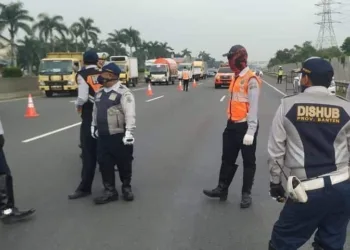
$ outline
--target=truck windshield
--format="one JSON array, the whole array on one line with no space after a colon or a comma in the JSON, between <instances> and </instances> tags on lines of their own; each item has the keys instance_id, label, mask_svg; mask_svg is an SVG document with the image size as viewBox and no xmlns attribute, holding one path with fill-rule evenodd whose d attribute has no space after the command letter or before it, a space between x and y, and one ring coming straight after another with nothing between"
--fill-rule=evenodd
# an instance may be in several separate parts
<instances>
[{"instance_id":1,"label":"truck windshield","mask_svg":"<svg viewBox=\"0 0 350 250\"><path fill-rule=\"evenodd\" d=\"M151 67L152 66L145 66L145 71L149 72Z\"/></svg>"},{"instance_id":2,"label":"truck windshield","mask_svg":"<svg viewBox=\"0 0 350 250\"><path fill-rule=\"evenodd\" d=\"M184 68L185 66L189 71L191 68L191 66L187 65L178 65L178 71L182 71Z\"/></svg>"},{"instance_id":3,"label":"truck windshield","mask_svg":"<svg viewBox=\"0 0 350 250\"><path fill-rule=\"evenodd\" d=\"M218 73L233 73L231 69L232 68L226 67L222 67L224 68L219 68Z\"/></svg>"},{"instance_id":4,"label":"truck windshield","mask_svg":"<svg viewBox=\"0 0 350 250\"><path fill-rule=\"evenodd\" d=\"M73 64L71 60L42 60L39 67L39 74L43 75L62 74L72 74L73 72Z\"/></svg>"},{"instance_id":5,"label":"truck windshield","mask_svg":"<svg viewBox=\"0 0 350 250\"><path fill-rule=\"evenodd\" d=\"M163 73L167 72L167 69L165 65L152 65L150 69L150 72L153 73Z\"/></svg>"},{"instance_id":6,"label":"truck windshield","mask_svg":"<svg viewBox=\"0 0 350 250\"><path fill-rule=\"evenodd\" d=\"M121 65L117 64L117 65L120 69L122 73L123 71L125 73L126 72L125 68L126 70L126 65Z\"/></svg>"}]
</instances>

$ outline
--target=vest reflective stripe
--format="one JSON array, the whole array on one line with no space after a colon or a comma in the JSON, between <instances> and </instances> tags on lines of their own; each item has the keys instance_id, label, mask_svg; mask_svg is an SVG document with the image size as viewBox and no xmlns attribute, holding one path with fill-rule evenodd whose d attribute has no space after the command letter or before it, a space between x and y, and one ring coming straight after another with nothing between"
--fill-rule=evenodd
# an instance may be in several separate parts
<instances>
[{"instance_id":1,"label":"vest reflective stripe","mask_svg":"<svg viewBox=\"0 0 350 250\"><path fill-rule=\"evenodd\" d=\"M182 72L183 76L183 80L189 80L189 73L187 70Z\"/></svg>"},{"instance_id":2,"label":"vest reflective stripe","mask_svg":"<svg viewBox=\"0 0 350 250\"><path fill-rule=\"evenodd\" d=\"M282 76L283 74L283 70L279 70L278 73L279 76Z\"/></svg>"},{"instance_id":3,"label":"vest reflective stripe","mask_svg":"<svg viewBox=\"0 0 350 250\"><path fill-rule=\"evenodd\" d=\"M230 120L235 121L240 121L247 118L249 110L248 86L250 78L255 78L258 82L260 88L262 82L257 78L253 72L249 70L243 77L239 77L232 80L229 89L230 95L230 99L228 105L227 113Z\"/></svg>"}]
</instances>

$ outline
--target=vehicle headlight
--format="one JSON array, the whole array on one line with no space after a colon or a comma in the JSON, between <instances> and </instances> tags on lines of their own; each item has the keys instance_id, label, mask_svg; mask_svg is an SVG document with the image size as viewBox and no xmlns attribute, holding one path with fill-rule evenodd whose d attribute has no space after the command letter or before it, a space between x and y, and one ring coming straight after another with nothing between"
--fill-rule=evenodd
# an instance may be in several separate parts
<instances>
[{"instance_id":1,"label":"vehicle headlight","mask_svg":"<svg viewBox=\"0 0 350 250\"><path fill-rule=\"evenodd\" d=\"M39 85L44 86L45 84L45 82L43 81L39 81Z\"/></svg>"},{"instance_id":2,"label":"vehicle headlight","mask_svg":"<svg viewBox=\"0 0 350 250\"><path fill-rule=\"evenodd\" d=\"M68 81L67 84L69 85L73 85L74 83L74 81Z\"/></svg>"}]
</instances>

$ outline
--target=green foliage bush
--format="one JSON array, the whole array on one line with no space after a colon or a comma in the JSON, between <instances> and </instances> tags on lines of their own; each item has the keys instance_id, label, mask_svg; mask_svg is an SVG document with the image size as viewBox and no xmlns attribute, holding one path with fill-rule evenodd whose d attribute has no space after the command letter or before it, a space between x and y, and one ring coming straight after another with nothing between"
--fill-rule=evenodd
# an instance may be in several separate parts
<instances>
[{"instance_id":1,"label":"green foliage bush","mask_svg":"<svg viewBox=\"0 0 350 250\"><path fill-rule=\"evenodd\" d=\"M18 77L22 77L23 74L22 73L21 69L16 67L8 67L3 69L2 76L5 78Z\"/></svg>"}]
</instances>

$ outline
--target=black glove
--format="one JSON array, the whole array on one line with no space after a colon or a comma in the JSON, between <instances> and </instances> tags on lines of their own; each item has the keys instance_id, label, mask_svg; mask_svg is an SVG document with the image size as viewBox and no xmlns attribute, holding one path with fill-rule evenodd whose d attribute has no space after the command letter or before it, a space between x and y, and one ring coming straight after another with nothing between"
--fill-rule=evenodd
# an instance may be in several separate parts
<instances>
[{"instance_id":1,"label":"black glove","mask_svg":"<svg viewBox=\"0 0 350 250\"><path fill-rule=\"evenodd\" d=\"M270 182L270 195L271 197L276 199L277 201L282 203L286 201L285 191L281 183L277 184Z\"/></svg>"},{"instance_id":2,"label":"black glove","mask_svg":"<svg viewBox=\"0 0 350 250\"><path fill-rule=\"evenodd\" d=\"M4 136L2 135L0 135L0 149L3 149L5 142Z\"/></svg>"}]
</instances>

